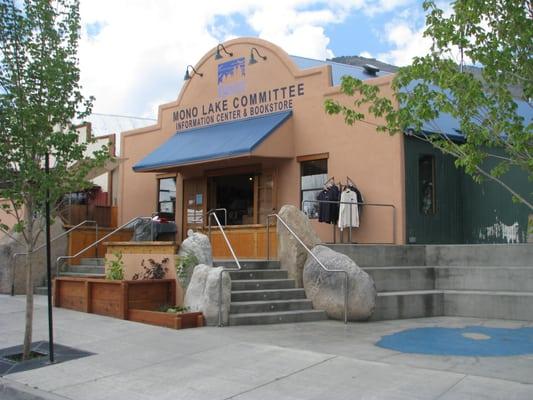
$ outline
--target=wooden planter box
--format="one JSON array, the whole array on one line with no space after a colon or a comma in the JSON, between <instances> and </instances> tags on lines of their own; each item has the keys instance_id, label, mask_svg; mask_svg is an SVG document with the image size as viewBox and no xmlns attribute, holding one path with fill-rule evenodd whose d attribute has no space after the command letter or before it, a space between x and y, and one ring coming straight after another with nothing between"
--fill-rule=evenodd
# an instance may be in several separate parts
<instances>
[{"instance_id":1,"label":"wooden planter box","mask_svg":"<svg viewBox=\"0 0 533 400\"><path fill-rule=\"evenodd\" d=\"M200 327L204 325L203 313L199 312L173 313L136 309L129 309L128 319L132 321L144 323L176 329L191 328Z\"/></svg>"},{"instance_id":2,"label":"wooden planter box","mask_svg":"<svg viewBox=\"0 0 533 400\"><path fill-rule=\"evenodd\" d=\"M152 310L166 304L173 306L176 302L176 283L175 279L120 281L90 278L59 277L54 280L54 287L53 296L54 306L123 319L128 319L128 313L129 309Z\"/></svg>"}]
</instances>

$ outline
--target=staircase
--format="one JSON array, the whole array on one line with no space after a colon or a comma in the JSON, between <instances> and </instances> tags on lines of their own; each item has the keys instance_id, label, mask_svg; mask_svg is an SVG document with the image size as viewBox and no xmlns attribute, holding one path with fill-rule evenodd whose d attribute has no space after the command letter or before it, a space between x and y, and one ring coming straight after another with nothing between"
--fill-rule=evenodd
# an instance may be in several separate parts
<instances>
[{"instance_id":1,"label":"staircase","mask_svg":"<svg viewBox=\"0 0 533 400\"><path fill-rule=\"evenodd\" d=\"M252 325L282 323L315 321L327 319L325 312L320 310L313 310L311 301L306 299L304 289L296 288L294 279L288 279L287 271L280 269L279 261L251 260L239 260L242 270L229 272L232 281L231 294L231 302L229 320L229 325ZM229 268L236 268L234 261L215 261L214 265Z\"/></svg>"},{"instance_id":2,"label":"staircase","mask_svg":"<svg viewBox=\"0 0 533 400\"><path fill-rule=\"evenodd\" d=\"M383 320L441 316L456 316L533 321L533 245L445 245L391 246L328 245L333 249L351 257L374 279L378 293L376 301L376 308L370 320Z\"/></svg>"},{"instance_id":3,"label":"staircase","mask_svg":"<svg viewBox=\"0 0 533 400\"><path fill-rule=\"evenodd\" d=\"M228 272L232 281L229 325L250 325L314 321L327 319L325 311L313 310L311 301L306 299L304 289L296 288L294 279L288 279L287 271L281 270L279 261L251 260L239 260L243 270ZM104 258L83 258L80 265L68 266L61 276L104 277ZM236 268L234 261L214 261L214 266L223 266L227 268ZM46 286L36 288L35 293L46 295Z\"/></svg>"},{"instance_id":4,"label":"staircase","mask_svg":"<svg viewBox=\"0 0 533 400\"><path fill-rule=\"evenodd\" d=\"M83 277L88 277L101 278L105 277L104 264L104 258L82 258L79 265L66 266L64 271L60 272L60 276ZM43 295L47 295L47 287L45 281L43 286L35 287L33 292L36 294Z\"/></svg>"}]
</instances>

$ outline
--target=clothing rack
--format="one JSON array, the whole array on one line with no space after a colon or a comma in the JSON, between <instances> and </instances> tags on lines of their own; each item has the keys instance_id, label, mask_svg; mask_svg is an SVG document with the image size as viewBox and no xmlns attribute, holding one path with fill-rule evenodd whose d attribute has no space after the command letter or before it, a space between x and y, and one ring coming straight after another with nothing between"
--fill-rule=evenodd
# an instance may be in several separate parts
<instances>
[{"instance_id":1,"label":"clothing rack","mask_svg":"<svg viewBox=\"0 0 533 400\"><path fill-rule=\"evenodd\" d=\"M329 179L325 181L323 185L324 187L328 186L326 185L332 181L334 185L335 184L334 180L334 176L330 177L332 178L327 178Z\"/></svg>"}]
</instances>

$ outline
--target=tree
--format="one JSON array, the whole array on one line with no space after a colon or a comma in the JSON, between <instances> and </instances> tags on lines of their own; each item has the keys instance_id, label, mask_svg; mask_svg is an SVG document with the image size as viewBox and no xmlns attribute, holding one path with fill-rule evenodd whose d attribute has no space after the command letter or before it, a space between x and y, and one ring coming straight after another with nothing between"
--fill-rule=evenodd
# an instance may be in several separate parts
<instances>
[{"instance_id":1,"label":"tree","mask_svg":"<svg viewBox=\"0 0 533 400\"><path fill-rule=\"evenodd\" d=\"M477 181L489 179L501 185L533 211L531 194L524 196L505 182L502 176L513 166L526 172L529 178L533 179L533 43L533 0L458 0L453 3L452 12L448 17L432 0L422 3L426 14L425 36L431 38L432 45L428 55L414 58L412 65L400 69L393 80L394 100L381 96L378 87L351 77L342 77L341 92L356 98L351 107L330 99L324 104L328 114L342 114L347 125L366 118L360 107L368 107L368 112L382 119L377 131L395 134L413 130L416 136L456 158L455 165L461 167ZM465 140L459 142L452 140L450 133L439 122L444 118L454 118ZM465 61L481 68L465 67Z\"/></svg>"},{"instance_id":2,"label":"tree","mask_svg":"<svg viewBox=\"0 0 533 400\"><path fill-rule=\"evenodd\" d=\"M90 159L84 156L87 144L77 142L77 135L72 122L76 118L82 118L90 112L93 98L85 100L81 92L77 54L77 48L80 35L78 0L0 0L0 181L0 197L7 201L3 211L15 217L17 222L10 227L0 223L0 228L13 239L21 243L29 255L33 251L45 225L43 210L48 191L50 204L54 207L65 193L82 189L88 184L84 179L90 169L104 162L106 150L98 151ZM26 314L23 358L28 358L32 339L33 293L31 259L26 257ZM45 174L44 161L48 153L52 162L50 173Z\"/></svg>"}]
</instances>

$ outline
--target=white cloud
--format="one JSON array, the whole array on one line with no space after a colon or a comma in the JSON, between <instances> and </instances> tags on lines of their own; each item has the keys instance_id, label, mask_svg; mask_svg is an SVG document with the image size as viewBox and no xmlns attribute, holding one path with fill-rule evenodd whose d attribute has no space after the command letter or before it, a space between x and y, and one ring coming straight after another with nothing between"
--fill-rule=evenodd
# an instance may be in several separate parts
<instances>
[{"instance_id":1,"label":"white cloud","mask_svg":"<svg viewBox=\"0 0 533 400\"><path fill-rule=\"evenodd\" d=\"M429 51L432 43L431 37L424 37L425 25L425 16L421 8L406 8L397 14L396 18L385 26L384 34L382 34L382 40L394 46L392 50L378 54L377 58L383 61L399 66L409 65L414 57L426 55ZM437 2L437 6L444 11L444 16L447 17L452 13L452 7L450 2ZM461 61L459 49L453 48L449 55L453 59L457 62ZM463 60L468 63L468 59ZM396 0L399 2L403 0Z\"/></svg>"},{"instance_id":2,"label":"white cloud","mask_svg":"<svg viewBox=\"0 0 533 400\"><path fill-rule=\"evenodd\" d=\"M413 29L406 23L396 23L387 26L385 30L387 41L395 46L395 48L388 52L379 54L377 58L380 60L399 66L404 66L410 64L414 56L421 56L428 53L431 44L431 40L423 36L424 28L420 29Z\"/></svg>"},{"instance_id":3,"label":"white cloud","mask_svg":"<svg viewBox=\"0 0 533 400\"><path fill-rule=\"evenodd\" d=\"M370 15L382 11L389 11L412 0L377 0L372 3L362 0L291 0L266 2L262 0L241 0L178 2L171 0L148 1L144 0L82 0L80 9L84 31L80 47L80 57L81 79L86 95L96 95L94 112L154 117L158 102L167 102L177 98L187 64L195 64L204 53L218 43L237 36L237 18L245 21L258 36L276 43L290 53L308 57L322 59L333 56L324 27L330 24L341 23L351 12L358 11Z\"/></svg>"}]
</instances>

